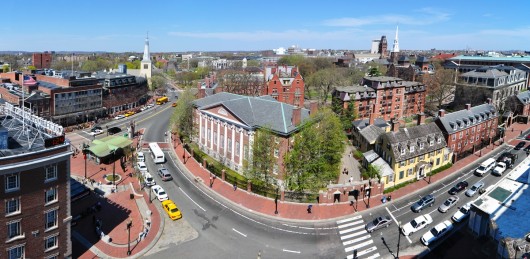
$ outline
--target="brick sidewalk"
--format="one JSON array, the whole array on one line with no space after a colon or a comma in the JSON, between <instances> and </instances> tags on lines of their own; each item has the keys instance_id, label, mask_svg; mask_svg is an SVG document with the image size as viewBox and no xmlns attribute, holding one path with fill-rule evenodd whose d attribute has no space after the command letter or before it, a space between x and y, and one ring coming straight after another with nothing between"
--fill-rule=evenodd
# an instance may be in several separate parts
<instances>
[{"instance_id":1,"label":"brick sidewalk","mask_svg":"<svg viewBox=\"0 0 530 259\"><path fill-rule=\"evenodd\" d=\"M215 179L212 189L221 196L232 202L255 212L269 216L274 217L292 220L320 220L337 218L350 215L356 211L348 202L329 204L313 204L312 214L307 213L307 204L282 201L278 201L278 214L274 214L275 208L274 199L266 198L240 189L234 190L232 185L219 179ZM458 161L450 168L431 177L431 182L433 183L441 180L480 158L487 155L497 148L501 143L497 142L490 145L472 155ZM184 165L182 155L184 151L177 139L174 143L174 150L179 161L188 169L188 173L193 175L201 179L204 185L208 185L210 178L210 173L193 159L187 151L186 162ZM426 181L421 180L390 193L392 200L398 199L415 192L429 185ZM520 136L523 132L529 129L529 125L516 123L506 130L504 139L508 140L506 144L515 145L521 140L514 139ZM370 207L378 206L382 204L379 195L370 197ZM367 199L360 199L357 208L359 212L367 209ZM172 136L174 140L176 136Z\"/></svg>"}]
</instances>

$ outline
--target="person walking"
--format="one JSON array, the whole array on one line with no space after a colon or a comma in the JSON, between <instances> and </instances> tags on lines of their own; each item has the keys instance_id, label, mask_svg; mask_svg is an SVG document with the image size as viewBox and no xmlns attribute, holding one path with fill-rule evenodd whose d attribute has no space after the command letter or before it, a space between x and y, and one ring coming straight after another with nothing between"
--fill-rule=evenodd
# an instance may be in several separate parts
<instances>
[{"instance_id":1,"label":"person walking","mask_svg":"<svg viewBox=\"0 0 530 259\"><path fill-rule=\"evenodd\" d=\"M312 205L308 205L307 211L309 215L310 214L312 213Z\"/></svg>"},{"instance_id":2,"label":"person walking","mask_svg":"<svg viewBox=\"0 0 530 259\"><path fill-rule=\"evenodd\" d=\"M233 187L234 191L238 190L237 189L237 184L235 183L234 182Z\"/></svg>"}]
</instances>

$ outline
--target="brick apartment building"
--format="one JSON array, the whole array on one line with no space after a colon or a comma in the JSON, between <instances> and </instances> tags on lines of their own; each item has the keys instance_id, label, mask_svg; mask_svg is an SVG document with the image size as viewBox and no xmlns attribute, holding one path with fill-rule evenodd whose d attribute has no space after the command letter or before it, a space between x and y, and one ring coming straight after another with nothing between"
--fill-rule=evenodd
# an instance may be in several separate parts
<instances>
[{"instance_id":1,"label":"brick apartment building","mask_svg":"<svg viewBox=\"0 0 530 259\"><path fill-rule=\"evenodd\" d=\"M297 67L291 66L271 66L265 67L265 83L267 87L264 90L263 95L269 95L281 102L300 107L303 107L304 101L305 83Z\"/></svg>"},{"instance_id":2,"label":"brick apartment building","mask_svg":"<svg viewBox=\"0 0 530 259\"><path fill-rule=\"evenodd\" d=\"M46 51L47 52L41 53L33 53L32 56L32 64L35 68L40 69L51 68L52 58L52 54Z\"/></svg>"},{"instance_id":3,"label":"brick apartment building","mask_svg":"<svg viewBox=\"0 0 530 259\"><path fill-rule=\"evenodd\" d=\"M530 115L530 91L524 91L526 92L518 93L516 91L516 94L509 97L508 98L506 102L506 109L512 112L514 116L518 116L528 118Z\"/></svg>"},{"instance_id":4,"label":"brick apartment building","mask_svg":"<svg viewBox=\"0 0 530 259\"><path fill-rule=\"evenodd\" d=\"M447 147L451 149L457 158L467 152L474 152L478 150L484 145L490 144L493 138L498 132L498 112L489 99L489 102L484 104L472 107L469 103L466 108L452 113L445 114L445 110L440 110L438 116L435 120L436 125L441 129L447 143Z\"/></svg>"},{"instance_id":5,"label":"brick apartment building","mask_svg":"<svg viewBox=\"0 0 530 259\"><path fill-rule=\"evenodd\" d=\"M310 110L279 102L269 96L251 97L222 92L194 101L193 115L194 131L198 133L195 141L205 153L236 171L243 172L243 160L248 160L252 154L252 145L256 131L263 127L272 130L277 145L274 150L274 155L277 159L272 172L277 178L282 179L284 170L283 158L299 127L303 121L309 118ZM316 102L311 105L312 112L316 112Z\"/></svg>"},{"instance_id":6,"label":"brick apartment building","mask_svg":"<svg viewBox=\"0 0 530 259\"><path fill-rule=\"evenodd\" d=\"M0 258L71 258L72 250L70 238L71 234L70 187L70 157L72 153L69 146L64 140L64 135L50 135L46 132L40 133L49 138L46 142L36 135L37 129L28 130L31 139L35 138L35 142L30 143L22 138L16 138L17 130L9 130L0 125L0 209L4 214L0 219L0 232L4 241L0 242ZM20 117L12 113L8 114L4 112L0 116L5 123L10 123L22 127ZM26 128L33 128L27 122ZM6 144L9 135L10 145ZM13 106L6 102L6 106Z\"/></svg>"},{"instance_id":7,"label":"brick apartment building","mask_svg":"<svg viewBox=\"0 0 530 259\"><path fill-rule=\"evenodd\" d=\"M396 118L408 117L416 114L423 113L424 109L426 93L425 90L425 85L419 82L415 82L405 81L399 78L384 76L376 77L365 77L360 85L340 87L335 88L332 94L333 98L338 98L342 103L345 110L348 106L349 102L353 101L358 120L359 119L369 119L372 112L375 112L381 118L387 121Z\"/></svg>"}]
</instances>

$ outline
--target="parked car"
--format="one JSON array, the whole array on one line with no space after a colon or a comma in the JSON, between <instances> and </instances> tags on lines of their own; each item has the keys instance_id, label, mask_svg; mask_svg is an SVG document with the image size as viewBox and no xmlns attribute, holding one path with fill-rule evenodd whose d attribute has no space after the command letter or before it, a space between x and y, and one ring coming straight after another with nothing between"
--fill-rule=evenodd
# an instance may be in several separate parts
<instances>
[{"instance_id":1,"label":"parked car","mask_svg":"<svg viewBox=\"0 0 530 259\"><path fill-rule=\"evenodd\" d=\"M429 214L425 214L417 217L410 222L401 227L401 231L403 235L408 236L422 229L433 222L432 218Z\"/></svg>"},{"instance_id":2,"label":"parked car","mask_svg":"<svg viewBox=\"0 0 530 259\"><path fill-rule=\"evenodd\" d=\"M530 134L528 134L525 138L526 140L530 140Z\"/></svg>"},{"instance_id":3,"label":"parked car","mask_svg":"<svg viewBox=\"0 0 530 259\"><path fill-rule=\"evenodd\" d=\"M418 202L414 203L411 207L411 210L414 212L420 212L420 211L428 206L430 207L434 205L435 199L433 195L429 194L421 198Z\"/></svg>"},{"instance_id":4,"label":"parked car","mask_svg":"<svg viewBox=\"0 0 530 259\"><path fill-rule=\"evenodd\" d=\"M143 107L139 110L144 111L150 108L151 107L145 106Z\"/></svg>"},{"instance_id":5,"label":"parked car","mask_svg":"<svg viewBox=\"0 0 530 259\"><path fill-rule=\"evenodd\" d=\"M455 206L459 199L457 196L452 196L448 198L443 204L439 206L438 210L443 213L447 212L450 209L454 206Z\"/></svg>"},{"instance_id":6,"label":"parked car","mask_svg":"<svg viewBox=\"0 0 530 259\"><path fill-rule=\"evenodd\" d=\"M125 117L128 117L133 115L137 112L131 111L125 113Z\"/></svg>"},{"instance_id":7,"label":"parked car","mask_svg":"<svg viewBox=\"0 0 530 259\"><path fill-rule=\"evenodd\" d=\"M170 219L175 220L182 218L182 214L181 212L173 201L169 200L164 200L166 201L162 201L162 206L168 215Z\"/></svg>"},{"instance_id":8,"label":"parked car","mask_svg":"<svg viewBox=\"0 0 530 259\"><path fill-rule=\"evenodd\" d=\"M526 152L530 152L530 144L524 148L525 153Z\"/></svg>"},{"instance_id":9,"label":"parked car","mask_svg":"<svg viewBox=\"0 0 530 259\"><path fill-rule=\"evenodd\" d=\"M159 201L163 201L168 200L168 196L164 189L160 186L159 185L155 185L151 187L151 189L153 193Z\"/></svg>"},{"instance_id":10,"label":"parked car","mask_svg":"<svg viewBox=\"0 0 530 259\"><path fill-rule=\"evenodd\" d=\"M97 130L102 130L102 127L100 126L94 126L91 128L91 132L93 132Z\"/></svg>"},{"instance_id":11,"label":"parked car","mask_svg":"<svg viewBox=\"0 0 530 259\"><path fill-rule=\"evenodd\" d=\"M146 162L137 162L137 167L139 171L143 173L147 173L148 171L148 169L145 163Z\"/></svg>"},{"instance_id":12,"label":"parked car","mask_svg":"<svg viewBox=\"0 0 530 259\"><path fill-rule=\"evenodd\" d=\"M146 185L148 186L152 186L156 184L155 180L154 179L150 173L145 173L144 176L144 180Z\"/></svg>"},{"instance_id":13,"label":"parked car","mask_svg":"<svg viewBox=\"0 0 530 259\"><path fill-rule=\"evenodd\" d=\"M497 158L496 162L504 162L506 158L510 155L512 154L509 152L505 152L503 153Z\"/></svg>"},{"instance_id":14,"label":"parked car","mask_svg":"<svg viewBox=\"0 0 530 259\"><path fill-rule=\"evenodd\" d=\"M454 195L464 190L468 187L468 182L466 181L462 181L458 183L453 187L449 190L449 194Z\"/></svg>"},{"instance_id":15,"label":"parked car","mask_svg":"<svg viewBox=\"0 0 530 259\"><path fill-rule=\"evenodd\" d=\"M499 162L494 169L493 168L492 174L498 176L502 176L507 167L506 163L502 162Z\"/></svg>"},{"instance_id":16,"label":"parked car","mask_svg":"<svg viewBox=\"0 0 530 259\"><path fill-rule=\"evenodd\" d=\"M519 142L517 145L516 145L514 149L517 150L519 150L523 148L526 144L526 142L524 141Z\"/></svg>"},{"instance_id":17,"label":"parked car","mask_svg":"<svg viewBox=\"0 0 530 259\"><path fill-rule=\"evenodd\" d=\"M387 227L392 223L392 219L388 216L380 216L371 221L372 222L367 223L365 227L366 231L370 233L374 231L375 230L385 227Z\"/></svg>"},{"instance_id":18,"label":"parked car","mask_svg":"<svg viewBox=\"0 0 530 259\"><path fill-rule=\"evenodd\" d=\"M168 181L173 179L169 171L165 168L159 168L158 171L159 176L160 176L163 181Z\"/></svg>"},{"instance_id":19,"label":"parked car","mask_svg":"<svg viewBox=\"0 0 530 259\"><path fill-rule=\"evenodd\" d=\"M452 223L448 220L445 221L440 223L424 234L420 239L423 244L427 246L433 242L437 240L453 229L453 227Z\"/></svg>"},{"instance_id":20,"label":"parked car","mask_svg":"<svg viewBox=\"0 0 530 259\"><path fill-rule=\"evenodd\" d=\"M117 133L121 132L121 128L117 127L112 127L108 129L108 131L109 135L113 135Z\"/></svg>"},{"instance_id":21,"label":"parked car","mask_svg":"<svg viewBox=\"0 0 530 259\"><path fill-rule=\"evenodd\" d=\"M125 116L123 115L118 115L113 119L117 120L125 118Z\"/></svg>"},{"instance_id":22,"label":"parked car","mask_svg":"<svg viewBox=\"0 0 530 259\"><path fill-rule=\"evenodd\" d=\"M459 209L452 217L452 219L453 221L458 223L462 221L469 216L470 204L471 203L468 203L463 206L459 208Z\"/></svg>"},{"instance_id":23,"label":"parked car","mask_svg":"<svg viewBox=\"0 0 530 259\"><path fill-rule=\"evenodd\" d=\"M471 188L467 190L465 194L469 197L473 197L480 189L484 187L484 183L482 181L478 181L480 182L475 183Z\"/></svg>"}]
</instances>

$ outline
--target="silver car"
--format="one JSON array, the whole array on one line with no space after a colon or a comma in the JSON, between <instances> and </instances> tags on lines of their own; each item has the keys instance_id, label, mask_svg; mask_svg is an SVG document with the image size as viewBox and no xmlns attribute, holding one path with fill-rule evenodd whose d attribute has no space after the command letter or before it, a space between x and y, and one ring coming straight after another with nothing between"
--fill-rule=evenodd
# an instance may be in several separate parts
<instances>
[{"instance_id":1,"label":"silver car","mask_svg":"<svg viewBox=\"0 0 530 259\"><path fill-rule=\"evenodd\" d=\"M480 181L476 183L470 188L465 192L466 196L471 197L473 197L480 189L484 187L484 183L481 181Z\"/></svg>"},{"instance_id":2,"label":"silver car","mask_svg":"<svg viewBox=\"0 0 530 259\"><path fill-rule=\"evenodd\" d=\"M381 217L383 216L375 218L373 221L372 221L368 223L365 227L366 231L370 233L373 232L373 231L383 227L388 227L392 222L391 218L388 216Z\"/></svg>"},{"instance_id":3,"label":"silver car","mask_svg":"<svg viewBox=\"0 0 530 259\"><path fill-rule=\"evenodd\" d=\"M438 210L443 213L447 212L449 209L456 205L456 204L459 200L460 199L456 196L452 196L448 198L443 204L439 206Z\"/></svg>"}]
</instances>

